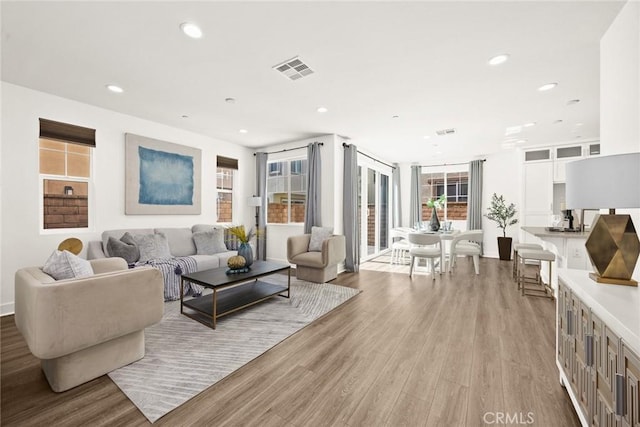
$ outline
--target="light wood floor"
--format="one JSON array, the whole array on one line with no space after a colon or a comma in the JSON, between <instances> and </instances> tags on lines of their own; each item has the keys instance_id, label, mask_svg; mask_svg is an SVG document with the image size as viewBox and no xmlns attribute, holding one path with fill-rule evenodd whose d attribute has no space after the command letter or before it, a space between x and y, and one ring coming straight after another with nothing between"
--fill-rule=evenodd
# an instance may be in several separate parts
<instances>
[{"instance_id":1,"label":"light wood floor","mask_svg":"<svg viewBox=\"0 0 640 427\"><path fill-rule=\"evenodd\" d=\"M523 425L532 419L537 426L578 426L579 422L564 389L560 386L554 360L554 302L546 299L520 296L510 278L510 263L493 259L481 259L481 276L472 275L472 264L463 260L452 275L444 275L433 282L429 275L419 275L410 280L405 272L384 272L384 265L373 265L378 271L364 269L358 274L343 273L333 283L363 289L362 293L285 341L159 420L156 425L165 426L405 426L505 425L494 422L499 413L517 417ZM51 392L35 358L30 353L15 326L12 315L1 318L1 426L126 426L149 425L146 419L106 375L62 394Z\"/></svg>"}]
</instances>

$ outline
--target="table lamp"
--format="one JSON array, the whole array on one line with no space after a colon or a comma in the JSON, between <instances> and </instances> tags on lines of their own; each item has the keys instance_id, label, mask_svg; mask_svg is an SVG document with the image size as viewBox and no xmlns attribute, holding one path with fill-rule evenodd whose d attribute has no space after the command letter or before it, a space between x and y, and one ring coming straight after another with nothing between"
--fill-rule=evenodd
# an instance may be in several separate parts
<instances>
[{"instance_id":1,"label":"table lamp","mask_svg":"<svg viewBox=\"0 0 640 427\"><path fill-rule=\"evenodd\" d=\"M600 283L637 286L637 282L631 278L640 252L640 242L630 215L615 215L615 208L640 208L640 152L607 156L600 156L566 163L566 204L569 209L609 209L609 215L599 215L589 234L585 246L591 262L597 273L591 273L589 277Z\"/></svg>"}]
</instances>

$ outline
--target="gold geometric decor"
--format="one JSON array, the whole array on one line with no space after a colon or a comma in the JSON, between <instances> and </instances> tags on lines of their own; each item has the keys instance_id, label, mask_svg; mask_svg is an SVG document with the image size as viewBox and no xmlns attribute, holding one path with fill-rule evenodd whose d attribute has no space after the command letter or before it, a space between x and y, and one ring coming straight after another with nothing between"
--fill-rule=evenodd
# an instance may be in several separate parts
<instances>
[{"instance_id":1,"label":"gold geometric decor","mask_svg":"<svg viewBox=\"0 0 640 427\"><path fill-rule=\"evenodd\" d=\"M590 259L597 272L589 274L591 278L600 283L615 284L633 286L637 286L638 282L631 278L640 253L640 242L630 215L600 215L585 244L586 249Z\"/></svg>"}]
</instances>

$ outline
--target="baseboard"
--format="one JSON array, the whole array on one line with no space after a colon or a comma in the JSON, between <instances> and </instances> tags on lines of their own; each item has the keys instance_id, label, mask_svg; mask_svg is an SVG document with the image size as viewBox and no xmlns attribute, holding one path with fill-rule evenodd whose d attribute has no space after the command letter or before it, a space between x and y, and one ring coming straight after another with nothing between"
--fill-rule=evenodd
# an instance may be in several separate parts
<instances>
[{"instance_id":1,"label":"baseboard","mask_svg":"<svg viewBox=\"0 0 640 427\"><path fill-rule=\"evenodd\" d=\"M8 303L0 304L0 316L4 316L14 314L15 309L14 302L12 302Z\"/></svg>"}]
</instances>

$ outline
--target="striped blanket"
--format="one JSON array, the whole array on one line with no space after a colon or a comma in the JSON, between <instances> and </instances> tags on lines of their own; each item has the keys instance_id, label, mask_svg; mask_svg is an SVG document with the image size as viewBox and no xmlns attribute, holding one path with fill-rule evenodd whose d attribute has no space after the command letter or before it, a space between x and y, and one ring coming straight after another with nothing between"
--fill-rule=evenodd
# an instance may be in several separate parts
<instances>
[{"instance_id":1,"label":"striped blanket","mask_svg":"<svg viewBox=\"0 0 640 427\"><path fill-rule=\"evenodd\" d=\"M164 283L164 297L165 301L180 300L180 283L181 275L198 271L195 259L191 257L175 257L177 258L159 259L153 259L143 263L136 263L135 266L151 266L158 269L162 272ZM204 288L189 282L185 282L184 295L200 296Z\"/></svg>"}]
</instances>

